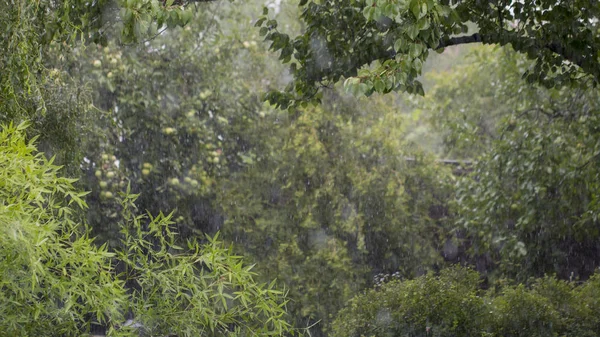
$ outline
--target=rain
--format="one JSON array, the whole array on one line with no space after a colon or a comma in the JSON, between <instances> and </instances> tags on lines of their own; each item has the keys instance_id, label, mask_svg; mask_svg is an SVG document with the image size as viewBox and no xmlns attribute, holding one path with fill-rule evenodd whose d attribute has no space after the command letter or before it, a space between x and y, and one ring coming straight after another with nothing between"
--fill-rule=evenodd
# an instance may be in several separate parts
<instances>
[{"instance_id":1,"label":"rain","mask_svg":"<svg viewBox=\"0 0 600 337\"><path fill-rule=\"evenodd\" d=\"M600 329L600 78L600 5L590 0L455 1L433 0L94 0L2 0L0 10L0 136L0 336L150 336L465 337L598 336Z\"/></svg>"}]
</instances>

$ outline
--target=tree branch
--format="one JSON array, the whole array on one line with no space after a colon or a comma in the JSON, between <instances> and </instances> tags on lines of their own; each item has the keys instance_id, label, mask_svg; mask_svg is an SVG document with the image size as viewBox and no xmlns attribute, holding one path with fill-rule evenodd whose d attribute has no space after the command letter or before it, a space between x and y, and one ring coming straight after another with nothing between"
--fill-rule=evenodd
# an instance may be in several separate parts
<instances>
[{"instance_id":1,"label":"tree branch","mask_svg":"<svg viewBox=\"0 0 600 337\"><path fill-rule=\"evenodd\" d=\"M577 65L580 67L585 69L584 58L579 55L575 55L574 53L570 52L562 45L558 43L550 43L544 47L555 53L562 56L564 59L568 60Z\"/></svg>"},{"instance_id":2,"label":"tree branch","mask_svg":"<svg viewBox=\"0 0 600 337\"><path fill-rule=\"evenodd\" d=\"M435 49L439 49L450 46L458 45L460 44L479 43L483 42L482 36L478 33L473 34L465 36L454 37L442 39L441 40L439 44Z\"/></svg>"},{"instance_id":3,"label":"tree branch","mask_svg":"<svg viewBox=\"0 0 600 337\"><path fill-rule=\"evenodd\" d=\"M585 71L590 72L593 76L597 77L597 74L594 74L593 69L589 65L585 56L580 55L571 51L560 43L553 42L544 45L538 48L541 49L546 49L558 55L564 59L580 67ZM443 38L435 49L439 49L450 46L473 43L497 43L494 41L488 41L485 36L478 33L475 34L463 36L447 38ZM527 37L517 37L517 39L525 40ZM518 51L523 53L526 51L520 50Z\"/></svg>"}]
</instances>

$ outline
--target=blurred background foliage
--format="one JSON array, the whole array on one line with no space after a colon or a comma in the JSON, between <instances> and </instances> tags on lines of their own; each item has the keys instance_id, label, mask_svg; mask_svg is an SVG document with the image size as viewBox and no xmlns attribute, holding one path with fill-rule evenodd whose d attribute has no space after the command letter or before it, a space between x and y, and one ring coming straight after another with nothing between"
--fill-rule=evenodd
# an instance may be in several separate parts
<instances>
[{"instance_id":1,"label":"blurred background foliage","mask_svg":"<svg viewBox=\"0 0 600 337\"><path fill-rule=\"evenodd\" d=\"M397 93L358 98L346 94L339 85L324 88L320 105L280 110L263 102L264 91L284 88L292 79L254 27L263 1L196 3L183 7L150 1L93 2L104 8L95 19L108 21L117 11L124 21L107 25L96 35L92 26L74 33L61 25L67 14L20 2L21 7L1 12L3 22L29 22L29 26L3 32L2 73L1 122L30 120L29 137L37 136L38 149L56 160L79 189L91 192L84 197L88 207L76 214L88 224L97 243L116 249L127 246L123 232L125 192L139 193L133 213L171 213L178 246L190 238L206 242L205 235L217 234L254 264L260 282L274 279L290 293L286 307L295 328L306 328L311 335L351 335L470 336L483 331L489 336L588 335L599 328L592 316L600 294L596 272L600 255L598 240L600 127L598 90L584 86L547 88L521 80L521 76L533 63L507 46L450 47L424 64L425 97ZM273 1L265 4L289 33L303 31L296 3ZM40 33L48 22L56 22L56 39L49 40ZM139 22L164 20L170 29L162 31ZM479 273L458 268L433 276L451 264L470 266ZM542 321L552 325L530 326L532 321Z\"/></svg>"}]
</instances>

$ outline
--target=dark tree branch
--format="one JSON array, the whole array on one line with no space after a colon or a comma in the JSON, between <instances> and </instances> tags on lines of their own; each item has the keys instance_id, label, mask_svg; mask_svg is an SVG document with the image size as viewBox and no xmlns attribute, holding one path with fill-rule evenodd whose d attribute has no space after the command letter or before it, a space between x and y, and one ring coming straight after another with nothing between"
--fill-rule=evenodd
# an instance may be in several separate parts
<instances>
[{"instance_id":1,"label":"dark tree branch","mask_svg":"<svg viewBox=\"0 0 600 337\"><path fill-rule=\"evenodd\" d=\"M482 36L478 33L475 33L475 34L464 36L455 37L442 39L439 44L435 49L440 49L445 47L463 44L475 43L479 43L483 42Z\"/></svg>"},{"instance_id":2,"label":"dark tree branch","mask_svg":"<svg viewBox=\"0 0 600 337\"><path fill-rule=\"evenodd\" d=\"M562 43L558 42L548 43L542 42L530 37L520 36L518 32L502 30L503 37L500 42L496 32L492 32L490 35L478 33L463 36L447 37L440 39L439 43L436 47L428 46L432 49L440 49L446 47L472 43L499 44L503 45L507 43L511 43L517 52L524 53L531 53L531 49L519 48L518 45L527 46L534 46L534 52L549 51L559 56L562 60L567 61L577 66L585 72L593 76L597 83L600 79L600 72L590 60L590 55L595 55L596 52L588 50L584 55L574 52L568 48ZM320 73L308 75L305 80L311 83L318 82L326 78L330 80L337 81L341 75L347 77L352 76L356 76L356 70L365 64L378 60L382 61L396 58L397 52L389 46L380 45L380 48L372 53L360 58L353 58L346 67L337 73ZM529 56L536 57L543 57L537 54ZM542 58L542 60L548 62L553 61Z\"/></svg>"},{"instance_id":3,"label":"dark tree branch","mask_svg":"<svg viewBox=\"0 0 600 337\"><path fill-rule=\"evenodd\" d=\"M436 159L435 162L447 165L458 166L471 166L476 164L476 162L472 160L467 159L467 160L444 159L443 159ZM418 160L417 158L413 157L404 157L404 160L410 162L417 162Z\"/></svg>"},{"instance_id":4,"label":"dark tree branch","mask_svg":"<svg viewBox=\"0 0 600 337\"><path fill-rule=\"evenodd\" d=\"M576 55L573 54L575 53L570 52L562 45L558 43L550 43L545 46L547 49L559 55L582 68L584 68L584 61L583 57Z\"/></svg>"},{"instance_id":5,"label":"dark tree branch","mask_svg":"<svg viewBox=\"0 0 600 337\"><path fill-rule=\"evenodd\" d=\"M584 56L574 53L560 43L555 42L544 45L539 49L546 49L558 55L564 59L580 67L585 71L590 71L586 64L586 59ZM494 41L490 41L484 36L478 33L476 33L471 35L447 38L442 39L439 44L435 49L439 49L450 46L473 43L494 43ZM524 37L517 37L517 39L521 39L524 40L528 38Z\"/></svg>"},{"instance_id":6,"label":"dark tree branch","mask_svg":"<svg viewBox=\"0 0 600 337\"><path fill-rule=\"evenodd\" d=\"M185 6L189 5L193 3L215 2L219 0L174 0L172 5L177 6ZM165 5L167 0L162 0L163 7Z\"/></svg>"},{"instance_id":7,"label":"dark tree branch","mask_svg":"<svg viewBox=\"0 0 600 337\"><path fill-rule=\"evenodd\" d=\"M475 43L479 43L483 42L482 36L478 32L472 35L447 38L441 39L439 45L432 49L440 49L446 47L463 44ZM383 51L376 56L372 61L379 59L392 59L397 55L396 51L392 49L387 50Z\"/></svg>"}]
</instances>

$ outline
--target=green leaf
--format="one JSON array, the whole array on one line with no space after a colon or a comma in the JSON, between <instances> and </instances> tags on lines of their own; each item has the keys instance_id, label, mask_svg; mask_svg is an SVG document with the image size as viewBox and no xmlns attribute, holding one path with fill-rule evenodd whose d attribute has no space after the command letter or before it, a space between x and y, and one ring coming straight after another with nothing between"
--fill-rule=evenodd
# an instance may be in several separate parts
<instances>
[{"instance_id":1,"label":"green leaf","mask_svg":"<svg viewBox=\"0 0 600 337\"><path fill-rule=\"evenodd\" d=\"M380 79L376 79L374 83L374 87L376 91L381 93L382 92L385 90L385 86L384 82Z\"/></svg>"},{"instance_id":2,"label":"green leaf","mask_svg":"<svg viewBox=\"0 0 600 337\"><path fill-rule=\"evenodd\" d=\"M406 32L408 36L409 36L411 40L415 40L416 38L419 34L419 28L415 25L411 25L407 27L406 28Z\"/></svg>"},{"instance_id":3,"label":"green leaf","mask_svg":"<svg viewBox=\"0 0 600 337\"><path fill-rule=\"evenodd\" d=\"M361 83L357 86L356 93L357 96L361 95L365 95L366 93L370 88L366 83Z\"/></svg>"},{"instance_id":4,"label":"green leaf","mask_svg":"<svg viewBox=\"0 0 600 337\"><path fill-rule=\"evenodd\" d=\"M254 26L257 27L263 26L261 25L268 19L265 17L261 17L263 18L258 19Z\"/></svg>"},{"instance_id":5,"label":"green leaf","mask_svg":"<svg viewBox=\"0 0 600 337\"><path fill-rule=\"evenodd\" d=\"M421 17L421 1L423 0L410 0L410 2L409 7L411 12L416 19L420 19Z\"/></svg>"},{"instance_id":6,"label":"green leaf","mask_svg":"<svg viewBox=\"0 0 600 337\"><path fill-rule=\"evenodd\" d=\"M427 30L430 26L430 21L425 17L420 19L417 22L417 28L422 31L425 30Z\"/></svg>"},{"instance_id":7,"label":"green leaf","mask_svg":"<svg viewBox=\"0 0 600 337\"><path fill-rule=\"evenodd\" d=\"M402 49L402 47L405 43L405 41L401 39L397 39L394 44L394 51L395 49L396 53L400 53Z\"/></svg>"}]
</instances>

